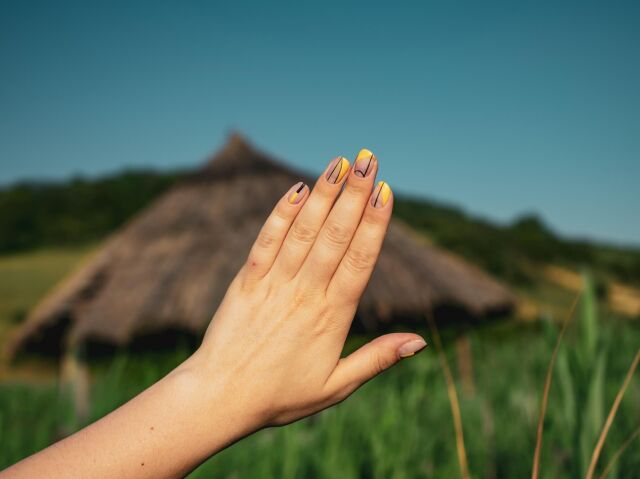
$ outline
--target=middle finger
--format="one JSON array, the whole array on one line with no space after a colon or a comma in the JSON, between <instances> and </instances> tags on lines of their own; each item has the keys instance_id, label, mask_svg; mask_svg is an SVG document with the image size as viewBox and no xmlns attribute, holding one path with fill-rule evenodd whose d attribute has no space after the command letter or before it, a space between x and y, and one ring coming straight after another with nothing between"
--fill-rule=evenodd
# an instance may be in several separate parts
<instances>
[{"instance_id":1,"label":"middle finger","mask_svg":"<svg viewBox=\"0 0 640 479\"><path fill-rule=\"evenodd\" d=\"M373 183L377 169L377 159L369 150L363 149L359 153L347 180L345 188L333 207L320 231L316 240L299 272L304 278L306 282L312 282L327 285L340 263L348 247L360 221L373 187Z\"/></svg>"}]
</instances>

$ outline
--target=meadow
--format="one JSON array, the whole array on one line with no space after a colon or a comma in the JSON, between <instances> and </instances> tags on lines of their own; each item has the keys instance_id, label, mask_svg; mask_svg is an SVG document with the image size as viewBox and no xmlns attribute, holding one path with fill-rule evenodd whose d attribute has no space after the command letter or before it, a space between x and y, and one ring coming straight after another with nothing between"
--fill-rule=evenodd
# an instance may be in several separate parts
<instances>
[{"instance_id":1,"label":"meadow","mask_svg":"<svg viewBox=\"0 0 640 479\"><path fill-rule=\"evenodd\" d=\"M264 477L379 478L460 477L451 408L442 371L428 328L422 331L432 347L367 384L344 403L290 426L262 430L210 459L190 476L231 478ZM473 387L470 392L457 383L470 475L475 478L505 478L530 477L540 403L546 371L558 332L558 322L548 318L529 322L514 318L493 322L469 331L445 329L441 331L446 354L455 378L459 377L455 341L462 333L468 338L473 358ZM598 304L592 291L580 305L564 339L555 370L544 427L540 478L584 477L586 464L605 418L640 343L640 329L636 323L617 317ZM70 402L53 374L30 377L7 375L0 384L0 469L80 427ZM187 345L174 351L137 354L121 351L111 358L92 363L91 406L90 421L98 419L165 374L189 354ZM4 323L30 306L40 292L75 265L87 251L51 250L0 259L0 302L6 302L0 318ZM600 458L598 474L640 423L640 383L636 375L625 394ZM640 439L636 439L622 454L608 477L640 477ZM552 299L566 310L573 295L557 291ZM6 281L9 271L23 273L25 281ZM351 350L368 338L358 337L349 340L347 348ZM532 296L550 294L544 289L529 291Z\"/></svg>"},{"instance_id":2,"label":"meadow","mask_svg":"<svg viewBox=\"0 0 640 479\"><path fill-rule=\"evenodd\" d=\"M4 339L6 334L11 327L21 322L26 316L30 308L35 305L37 301L81 261L90 250L89 246L82 247L46 249L25 253L0 256L0 344Z\"/></svg>"},{"instance_id":3,"label":"meadow","mask_svg":"<svg viewBox=\"0 0 640 479\"><path fill-rule=\"evenodd\" d=\"M466 330L443 328L440 332L458 393L470 478L510 478L531 477L538 419L545 377L560 326L576 295L575 280L555 282L543 273L550 264L562 267L560 279L575 276L587 264L595 283L577 310L558 355L544 423L540 478L583 478L604 421L640 343L640 325L637 320L640 279L640 250L559 238L536 217L524 217L509 225L496 225L470 216L460 209L424 200L398 198L395 214L436 243L468 259L504 281L520 294L521 304L514 316ZM461 477L451 406L443 371L427 323L422 331L431 347L377 378L338 406L287 427L266 429L215 456L193 472L192 477L366 478ZM94 245L181 178L181 172L161 173L128 172L93 180L76 179L60 184L18 184L0 191L0 335L0 345L42 296L86 257ZM75 415L68 393L58 381L57 363L31 359L14 366L0 360L0 470L82 426ZM123 350L107 359L91 362L91 398L89 422L98 419L161 377L190 353L187 344L174 351L133 353ZM595 478L640 426L640 383L637 372L626 392L606 440ZM640 436L626 446L607 478L640 478ZM610 309L609 297L618 283L633 287L631 308L637 319L626 318ZM458 338L466 338L472 360L461 361ZM346 347L352 349L370 338L353 336Z\"/></svg>"}]
</instances>

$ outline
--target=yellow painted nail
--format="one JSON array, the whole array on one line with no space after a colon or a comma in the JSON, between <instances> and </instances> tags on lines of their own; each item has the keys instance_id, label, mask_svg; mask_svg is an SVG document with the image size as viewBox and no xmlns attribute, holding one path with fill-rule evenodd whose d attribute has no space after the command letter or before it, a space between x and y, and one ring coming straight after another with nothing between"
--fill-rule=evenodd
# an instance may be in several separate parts
<instances>
[{"instance_id":1,"label":"yellow painted nail","mask_svg":"<svg viewBox=\"0 0 640 479\"><path fill-rule=\"evenodd\" d=\"M366 177L373 171L376 160L375 156L370 150L366 149L362 149L358 154L355 161L354 166L354 174L359 177L363 178Z\"/></svg>"},{"instance_id":2,"label":"yellow painted nail","mask_svg":"<svg viewBox=\"0 0 640 479\"><path fill-rule=\"evenodd\" d=\"M380 208L384 207L387 203L391 195L391 189L387 183L383 181L379 181L371 197L371 203L373 207Z\"/></svg>"},{"instance_id":3,"label":"yellow painted nail","mask_svg":"<svg viewBox=\"0 0 640 479\"><path fill-rule=\"evenodd\" d=\"M346 158L342 157L337 157L331 162L326 171L326 178L329 183L336 184L340 182L344 177L349 169L350 163Z\"/></svg>"},{"instance_id":4,"label":"yellow painted nail","mask_svg":"<svg viewBox=\"0 0 640 479\"><path fill-rule=\"evenodd\" d=\"M291 193L289 194L288 201L291 204L298 204L305 197L307 189L306 188L306 184L302 182L299 182L290 189Z\"/></svg>"}]
</instances>

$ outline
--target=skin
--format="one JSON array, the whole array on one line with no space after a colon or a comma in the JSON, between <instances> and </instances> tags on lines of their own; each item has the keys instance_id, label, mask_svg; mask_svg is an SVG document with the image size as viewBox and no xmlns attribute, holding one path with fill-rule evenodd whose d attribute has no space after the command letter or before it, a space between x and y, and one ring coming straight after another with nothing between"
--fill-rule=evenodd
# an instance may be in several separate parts
<instances>
[{"instance_id":1,"label":"skin","mask_svg":"<svg viewBox=\"0 0 640 479\"><path fill-rule=\"evenodd\" d=\"M427 345L420 336L409 333L384 334L343 359L341 353L360 298L368 282L378 256L391 215L394 198L388 186L382 195L373 187L378 165L375 157L369 164L370 174L363 178L350 167L335 184L324 172L311 191L296 185L282 197L265 223L242 269L236 276L213 319L198 350L171 373L121 407L90 426L5 470L0 477L90 477L151 478L184 476L209 457L247 435L265 427L284 425L341 402L368 380ZM383 206L376 198L387 198Z\"/></svg>"}]
</instances>

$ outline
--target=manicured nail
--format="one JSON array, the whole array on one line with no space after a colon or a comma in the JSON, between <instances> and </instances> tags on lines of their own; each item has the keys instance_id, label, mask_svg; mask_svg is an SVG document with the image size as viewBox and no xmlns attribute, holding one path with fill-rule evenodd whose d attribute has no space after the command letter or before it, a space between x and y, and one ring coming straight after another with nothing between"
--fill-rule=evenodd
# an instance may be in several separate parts
<instances>
[{"instance_id":1,"label":"manicured nail","mask_svg":"<svg viewBox=\"0 0 640 479\"><path fill-rule=\"evenodd\" d=\"M291 192L288 197L289 204L297 204L305 197L308 190L305 183L299 182L291 188Z\"/></svg>"},{"instance_id":2,"label":"manicured nail","mask_svg":"<svg viewBox=\"0 0 640 479\"><path fill-rule=\"evenodd\" d=\"M329 183L336 184L342 180L346 174L349 168L349 162L346 158L342 157L337 157L330 163L326 171L326 178Z\"/></svg>"},{"instance_id":3,"label":"manicured nail","mask_svg":"<svg viewBox=\"0 0 640 479\"><path fill-rule=\"evenodd\" d=\"M427 343L422 339L415 339L408 342L402 345L398 348L397 353L400 358L405 358L413 356L413 355L426 347Z\"/></svg>"},{"instance_id":4,"label":"manicured nail","mask_svg":"<svg viewBox=\"0 0 640 479\"><path fill-rule=\"evenodd\" d=\"M363 178L368 176L373 170L374 165L376 161L375 155L370 151L366 149L362 149L358 154L354 166L354 174L359 177Z\"/></svg>"},{"instance_id":5,"label":"manicured nail","mask_svg":"<svg viewBox=\"0 0 640 479\"><path fill-rule=\"evenodd\" d=\"M371 197L371 205L377 208L381 208L385 206L389 199L391 194L391 190L388 184L384 181L380 181L375 188Z\"/></svg>"}]
</instances>

